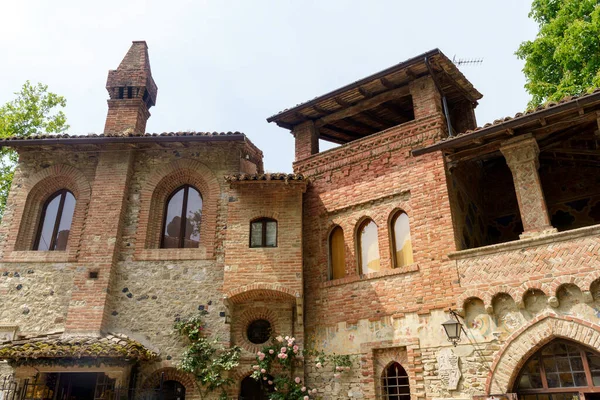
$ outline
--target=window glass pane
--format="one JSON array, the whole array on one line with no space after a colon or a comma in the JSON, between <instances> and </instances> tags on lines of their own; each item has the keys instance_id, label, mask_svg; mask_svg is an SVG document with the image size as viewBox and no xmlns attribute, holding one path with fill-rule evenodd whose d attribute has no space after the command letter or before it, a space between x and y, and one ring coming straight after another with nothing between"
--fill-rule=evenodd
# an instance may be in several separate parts
<instances>
[{"instance_id":1,"label":"window glass pane","mask_svg":"<svg viewBox=\"0 0 600 400\"><path fill-rule=\"evenodd\" d=\"M591 353L587 353L588 360L589 364L591 370L600 370L600 356L595 355Z\"/></svg>"},{"instance_id":2,"label":"window glass pane","mask_svg":"<svg viewBox=\"0 0 600 400\"><path fill-rule=\"evenodd\" d=\"M558 374L554 373L550 373L546 375L548 386L548 387L553 388L560 387L559 379Z\"/></svg>"},{"instance_id":3,"label":"window glass pane","mask_svg":"<svg viewBox=\"0 0 600 400\"><path fill-rule=\"evenodd\" d=\"M559 372L570 372L570 366L569 359L565 357L561 357L555 359L557 367Z\"/></svg>"},{"instance_id":4,"label":"window glass pane","mask_svg":"<svg viewBox=\"0 0 600 400\"><path fill-rule=\"evenodd\" d=\"M266 224L266 246L269 247L275 247L277 244L277 223L274 221L267 221Z\"/></svg>"},{"instance_id":5,"label":"window glass pane","mask_svg":"<svg viewBox=\"0 0 600 400\"><path fill-rule=\"evenodd\" d=\"M594 387L595 386L600 386L600 373L596 372L592 372L592 378Z\"/></svg>"},{"instance_id":6,"label":"window glass pane","mask_svg":"<svg viewBox=\"0 0 600 400\"><path fill-rule=\"evenodd\" d=\"M573 387L574 385L574 381L573 376L570 372L566 372L564 373L560 373L559 375L561 383L561 387Z\"/></svg>"},{"instance_id":7,"label":"window glass pane","mask_svg":"<svg viewBox=\"0 0 600 400\"><path fill-rule=\"evenodd\" d=\"M189 248L196 248L199 246L200 238L200 231L202 216L202 199L199 192L195 189L191 187L188 187L188 193L186 211L186 225L185 232L184 247Z\"/></svg>"},{"instance_id":8,"label":"window glass pane","mask_svg":"<svg viewBox=\"0 0 600 400\"><path fill-rule=\"evenodd\" d=\"M583 364L581 357L571 357L570 359L571 367L573 371L584 371Z\"/></svg>"},{"instance_id":9,"label":"window glass pane","mask_svg":"<svg viewBox=\"0 0 600 400\"><path fill-rule=\"evenodd\" d=\"M369 221L366 225L364 225L360 234L361 260L362 274L366 274L372 272L380 271L380 261L377 230L378 232L377 226L373 221Z\"/></svg>"},{"instance_id":10,"label":"window glass pane","mask_svg":"<svg viewBox=\"0 0 600 400\"><path fill-rule=\"evenodd\" d=\"M587 386L587 380L585 376L585 373L581 372L579 373L575 373L573 374L574 378L574 385L577 386Z\"/></svg>"},{"instance_id":11,"label":"window glass pane","mask_svg":"<svg viewBox=\"0 0 600 400\"><path fill-rule=\"evenodd\" d=\"M254 247L261 247L262 245L262 229L263 225L262 222L257 221L259 222L253 222L251 225L251 246Z\"/></svg>"},{"instance_id":12,"label":"window glass pane","mask_svg":"<svg viewBox=\"0 0 600 400\"><path fill-rule=\"evenodd\" d=\"M342 228L338 226L332 232L330 238L330 249L331 275L332 279L342 279L345 275L345 248L343 232Z\"/></svg>"},{"instance_id":13,"label":"window glass pane","mask_svg":"<svg viewBox=\"0 0 600 400\"><path fill-rule=\"evenodd\" d=\"M66 250L69 235L72 222L75 205L76 202L74 196L70 192L66 192L65 197L62 213L57 236L55 243L55 250Z\"/></svg>"},{"instance_id":14,"label":"window glass pane","mask_svg":"<svg viewBox=\"0 0 600 400\"><path fill-rule=\"evenodd\" d=\"M44 217L42 224L41 232L39 242L37 249L43 251L50 250L50 246L55 225L56 219L61 197L62 196L58 195L47 204Z\"/></svg>"},{"instance_id":15,"label":"window glass pane","mask_svg":"<svg viewBox=\"0 0 600 400\"><path fill-rule=\"evenodd\" d=\"M544 357L543 359L544 367L546 372L556 372L556 364L554 358L550 357Z\"/></svg>"},{"instance_id":16,"label":"window glass pane","mask_svg":"<svg viewBox=\"0 0 600 400\"><path fill-rule=\"evenodd\" d=\"M535 389L536 388L542 388L543 386L541 378L541 375L537 374L531 374L530 377L531 387Z\"/></svg>"},{"instance_id":17,"label":"window glass pane","mask_svg":"<svg viewBox=\"0 0 600 400\"><path fill-rule=\"evenodd\" d=\"M412 248L408 215L405 213L401 213L396 218L394 224L394 234L395 256L396 267L400 267L414 263L413 262L413 255Z\"/></svg>"},{"instance_id":18,"label":"window glass pane","mask_svg":"<svg viewBox=\"0 0 600 400\"><path fill-rule=\"evenodd\" d=\"M163 242L163 248L179 248L179 242L181 223L181 216L183 204L184 192L184 188L180 188L171 198L168 203L166 211L165 228Z\"/></svg>"}]
</instances>

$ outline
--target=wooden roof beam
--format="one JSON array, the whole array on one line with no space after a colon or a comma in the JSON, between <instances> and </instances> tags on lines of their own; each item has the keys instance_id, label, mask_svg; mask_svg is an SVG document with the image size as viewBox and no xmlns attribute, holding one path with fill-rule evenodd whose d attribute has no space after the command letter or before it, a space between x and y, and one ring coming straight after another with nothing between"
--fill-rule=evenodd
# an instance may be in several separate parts
<instances>
[{"instance_id":1,"label":"wooden roof beam","mask_svg":"<svg viewBox=\"0 0 600 400\"><path fill-rule=\"evenodd\" d=\"M409 89L407 85L376 95L371 98L361 101L355 105L335 112L319 119L315 122L317 127L322 126L335 121L350 117L357 114L375 107L385 102L409 95ZM339 103L337 97L335 100Z\"/></svg>"},{"instance_id":2,"label":"wooden roof beam","mask_svg":"<svg viewBox=\"0 0 600 400\"><path fill-rule=\"evenodd\" d=\"M334 132L345 135L351 138L349 139L351 140L361 138L364 136L355 132L332 125L326 125L321 128L321 129L325 129Z\"/></svg>"},{"instance_id":3,"label":"wooden roof beam","mask_svg":"<svg viewBox=\"0 0 600 400\"><path fill-rule=\"evenodd\" d=\"M366 98L371 98L373 97L373 93L372 93L368 90L362 87L359 87L358 90L361 95Z\"/></svg>"},{"instance_id":4,"label":"wooden roof beam","mask_svg":"<svg viewBox=\"0 0 600 400\"><path fill-rule=\"evenodd\" d=\"M401 124L400 123L387 119L387 118L376 115L373 111L367 110L360 114L371 120L383 126L388 127L389 127Z\"/></svg>"},{"instance_id":5,"label":"wooden roof beam","mask_svg":"<svg viewBox=\"0 0 600 400\"><path fill-rule=\"evenodd\" d=\"M350 124L351 124L359 128L364 129L373 133L377 132L381 129L379 129L370 125L357 120L351 117L346 117L348 118L343 119Z\"/></svg>"}]
</instances>

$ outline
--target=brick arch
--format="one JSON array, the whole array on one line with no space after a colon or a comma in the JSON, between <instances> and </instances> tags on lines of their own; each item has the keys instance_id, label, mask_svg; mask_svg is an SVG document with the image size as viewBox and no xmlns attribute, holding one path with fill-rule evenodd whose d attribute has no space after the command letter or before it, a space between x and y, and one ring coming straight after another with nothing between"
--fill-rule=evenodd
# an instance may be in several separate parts
<instances>
[{"instance_id":1,"label":"brick arch","mask_svg":"<svg viewBox=\"0 0 600 400\"><path fill-rule=\"evenodd\" d=\"M295 301L295 299L300 297L300 293L291 289L280 285L276 283L255 283L247 285L241 286L226 292L224 298L229 300L232 304L245 302L257 299L285 299Z\"/></svg>"},{"instance_id":2,"label":"brick arch","mask_svg":"<svg viewBox=\"0 0 600 400\"><path fill-rule=\"evenodd\" d=\"M247 221L253 221L262 218L268 218L273 219L278 221L280 216L280 213L276 211L269 211L265 210L258 213L256 213Z\"/></svg>"},{"instance_id":3,"label":"brick arch","mask_svg":"<svg viewBox=\"0 0 600 400\"><path fill-rule=\"evenodd\" d=\"M462 293L458 298L456 302L456 306L461 307L464 311L465 305L468 300L474 299L478 299L482 301L485 307L491 306L492 296L488 291L471 289Z\"/></svg>"},{"instance_id":4,"label":"brick arch","mask_svg":"<svg viewBox=\"0 0 600 400\"><path fill-rule=\"evenodd\" d=\"M500 350L494 357L491 368L492 373L488 377L486 381L486 394L503 393L511 392L520 370L531 356L544 345L556 338L564 338L594 348L596 343L600 342L600 326L572 316L561 316L552 312L546 312L533 319L526 325L511 334L507 339Z\"/></svg>"},{"instance_id":5,"label":"brick arch","mask_svg":"<svg viewBox=\"0 0 600 400\"><path fill-rule=\"evenodd\" d=\"M31 250L40 220L43 206L48 198L61 189L67 189L72 193L76 201L67 247L68 258L72 260L76 259L85 222L91 195L91 185L83 173L72 166L61 164L57 164L36 173L24 182L23 187L27 195L25 202L21 203L17 202L21 206L16 211L11 230L19 234L12 236L13 240L8 247L17 250Z\"/></svg>"},{"instance_id":6,"label":"brick arch","mask_svg":"<svg viewBox=\"0 0 600 400\"><path fill-rule=\"evenodd\" d=\"M254 344L247 339L246 332L249 324L253 321L260 319L268 320L271 325L272 335L279 334L281 328L277 317L274 311L266 307L254 307L243 312L233 323L232 330L232 334L234 337L237 344L254 355L263 348L266 344Z\"/></svg>"},{"instance_id":7,"label":"brick arch","mask_svg":"<svg viewBox=\"0 0 600 400\"><path fill-rule=\"evenodd\" d=\"M549 295L556 296L558 289L562 286L566 284L574 284L578 286L576 278L574 276L570 276L564 275L565 276L560 276L555 278L551 283L550 281L549 288L550 292Z\"/></svg>"},{"instance_id":8,"label":"brick arch","mask_svg":"<svg viewBox=\"0 0 600 400\"><path fill-rule=\"evenodd\" d=\"M136 236L137 242L136 251L140 252L144 249L156 249L160 247L161 233L166 201L175 189L186 184L193 186L200 192L203 204L202 209L202 222L200 230L200 248L205 250L206 258L212 258L214 253L218 206L221 190L218 180L209 168L196 160L182 159L156 169L141 186L140 195L140 207L137 232Z\"/></svg>"},{"instance_id":9,"label":"brick arch","mask_svg":"<svg viewBox=\"0 0 600 400\"><path fill-rule=\"evenodd\" d=\"M585 275L587 276L582 277L579 281L579 286L582 291L591 291L591 287L593 283L600 280L600 275L595 274L591 273L589 273Z\"/></svg>"},{"instance_id":10,"label":"brick arch","mask_svg":"<svg viewBox=\"0 0 600 400\"><path fill-rule=\"evenodd\" d=\"M156 370L149 374L141 387L147 389L158 387L162 376L164 381L174 380L178 382L184 386L186 391L186 398L195 397L197 390L197 384L193 375L179 370L172 367L165 367Z\"/></svg>"},{"instance_id":11,"label":"brick arch","mask_svg":"<svg viewBox=\"0 0 600 400\"><path fill-rule=\"evenodd\" d=\"M527 282L515 289L515 300L523 302L524 298L528 291L533 290L538 290L542 292L546 295L548 295L548 289L545 284L538 281L530 281L532 282Z\"/></svg>"}]
</instances>

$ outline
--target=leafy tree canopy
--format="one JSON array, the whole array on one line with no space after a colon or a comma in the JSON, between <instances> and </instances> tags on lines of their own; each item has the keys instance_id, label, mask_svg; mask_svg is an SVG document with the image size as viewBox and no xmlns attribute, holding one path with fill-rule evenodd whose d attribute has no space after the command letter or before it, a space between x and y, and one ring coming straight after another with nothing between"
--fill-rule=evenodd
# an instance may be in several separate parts
<instances>
[{"instance_id":1,"label":"leafy tree canopy","mask_svg":"<svg viewBox=\"0 0 600 400\"><path fill-rule=\"evenodd\" d=\"M65 115L61 109L66 106L65 98L48 91L48 86L40 83L33 85L28 81L23 84L20 92L15 92L16 98L0 107L0 138L15 137L25 137L37 134L52 133L63 133L69 128ZM0 148L0 219L4 212L9 189L13 178L17 157L17 153L8 148Z\"/></svg>"},{"instance_id":2,"label":"leafy tree canopy","mask_svg":"<svg viewBox=\"0 0 600 400\"><path fill-rule=\"evenodd\" d=\"M524 72L527 79L526 88L532 96L529 106L534 107L548 101L556 101L568 95L579 94L600 86L600 0L534 0L529 17L534 19L539 25L539 31L535 40L522 42L516 54L519 58L525 60Z\"/></svg>"}]
</instances>

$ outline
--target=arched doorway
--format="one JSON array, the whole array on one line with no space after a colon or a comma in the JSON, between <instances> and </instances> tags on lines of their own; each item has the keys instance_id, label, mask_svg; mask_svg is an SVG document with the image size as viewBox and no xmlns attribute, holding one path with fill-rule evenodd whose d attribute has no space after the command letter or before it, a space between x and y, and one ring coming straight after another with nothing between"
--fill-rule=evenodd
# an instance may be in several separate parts
<instances>
[{"instance_id":1,"label":"arched doorway","mask_svg":"<svg viewBox=\"0 0 600 400\"><path fill-rule=\"evenodd\" d=\"M554 340L545 346L529 358L520 372L515 383L514 391L518 394L519 400L600 400L600 354L590 349L566 340Z\"/></svg>"},{"instance_id":2,"label":"arched doorway","mask_svg":"<svg viewBox=\"0 0 600 400\"><path fill-rule=\"evenodd\" d=\"M168 380L162 383L163 384L156 389L160 389L161 400L185 400L185 387L181 383L174 380Z\"/></svg>"},{"instance_id":3,"label":"arched doorway","mask_svg":"<svg viewBox=\"0 0 600 400\"><path fill-rule=\"evenodd\" d=\"M273 387L268 384L269 380L265 381L258 381L251 377L252 376L248 376L242 380L241 384L239 400L268 400L267 392L268 393L273 391ZM271 383L273 378L269 377Z\"/></svg>"},{"instance_id":4,"label":"arched doorway","mask_svg":"<svg viewBox=\"0 0 600 400\"><path fill-rule=\"evenodd\" d=\"M393 362L383 370L381 389L381 398L387 400L410 400L410 389L408 376L404 368L397 362Z\"/></svg>"}]
</instances>

